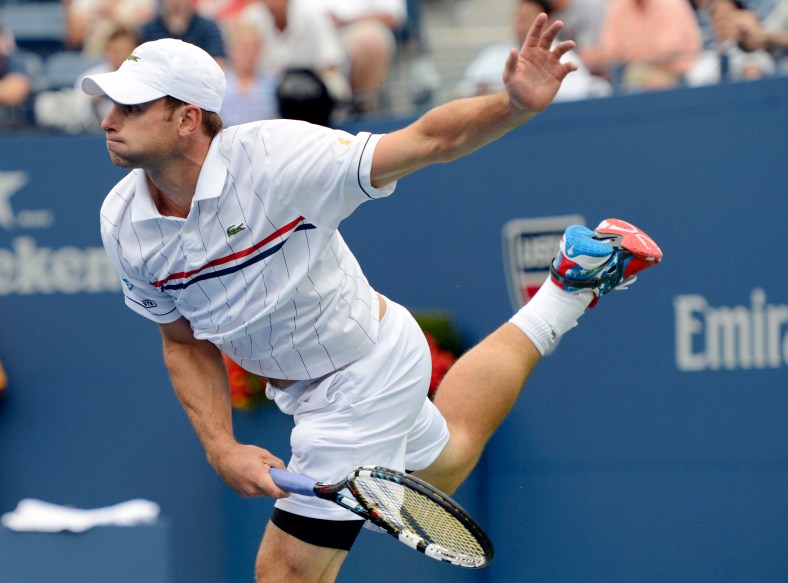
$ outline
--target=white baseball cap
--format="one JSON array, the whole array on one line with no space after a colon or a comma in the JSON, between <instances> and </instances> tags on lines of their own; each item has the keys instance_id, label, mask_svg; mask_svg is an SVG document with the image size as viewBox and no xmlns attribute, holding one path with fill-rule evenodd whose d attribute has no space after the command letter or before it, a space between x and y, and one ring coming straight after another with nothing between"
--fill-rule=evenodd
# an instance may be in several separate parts
<instances>
[{"instance_id":1,"label":"white baseball cap","mask_svg":"<svg viewBox=\"0 0 788 583\"><path fill-rule=\"evenodd\" d=\"M206 110L219 113L227 84L222 69L208 53L196 46L180 40L167 38L145 43L137 47L117 71L86 76L82 82L82 88L88 95L106 95L115 102L126 105L145 103L168 95Z\"/></svg>"}]
</instances>

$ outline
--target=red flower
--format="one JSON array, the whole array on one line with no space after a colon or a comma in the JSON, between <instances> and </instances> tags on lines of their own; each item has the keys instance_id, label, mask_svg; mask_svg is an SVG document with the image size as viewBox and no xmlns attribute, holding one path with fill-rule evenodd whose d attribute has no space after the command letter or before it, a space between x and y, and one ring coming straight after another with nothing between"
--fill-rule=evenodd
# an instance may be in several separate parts
<instances>
[{"instance_id":1,"label":"red flower","mask_svg":"<svg viewBox=\"0 0 788 583\"><path fill-rule=\"evenodd\" d=\"M231 390L231 397L233 409L250 409L261 402L266 401L265 390L268 381L263 377L250 372L244 369L226 356L224 356L225 365L227 369Z\"/></svg>"},{"instance_id":2,"label":"red flower","mask_svg":"<svg viewBox=\"0 0 788 583\"><path fill-rule=\"evenodd\" d=\"M430 349L432 364L432 371L428 394L430 401L434 399L437 390L440 383L449 369L456 360L455 354L442 349L439 345L436 339L431 334L424 332Z\"/></svg>"}]
</instances>

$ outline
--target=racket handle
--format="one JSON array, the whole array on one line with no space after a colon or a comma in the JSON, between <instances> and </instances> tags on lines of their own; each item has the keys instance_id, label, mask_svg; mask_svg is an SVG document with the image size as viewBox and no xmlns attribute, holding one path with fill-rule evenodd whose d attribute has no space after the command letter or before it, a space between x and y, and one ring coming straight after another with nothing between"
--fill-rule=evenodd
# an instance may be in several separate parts
<instances>
[{"instance_id":1,"label":"racket handle","mask_svg":"<svg viewBox=\"0 0 788 583\"><path fill-rule=\"evenodd\" d=\"M315 497L314 487L317 483L317 481L302 475L271 467L269 473L275 484L280 488L288 492Z\"/></svg>"}]
</instances>

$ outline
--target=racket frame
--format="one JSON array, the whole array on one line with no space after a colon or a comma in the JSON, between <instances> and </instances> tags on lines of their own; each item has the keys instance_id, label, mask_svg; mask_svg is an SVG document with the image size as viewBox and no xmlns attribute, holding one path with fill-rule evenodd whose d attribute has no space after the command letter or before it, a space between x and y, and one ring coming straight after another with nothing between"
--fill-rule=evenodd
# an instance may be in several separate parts
<instances>
[{"instance_id":1,"label":"racket frame","mask_svg":"<svg viewBox=\"0 0 788 583\"><path fill-rule=\"evenodd\" d=\"M411 548L437 560L468 568L481 568L489 564L494 555L493 545L481 526L455 501L426 482L414 476L379 466L363 466L352 471L342 480L336 483L319 482L307 477L274 468L269 470L274 481L280 488L294 493L321 498L335 503L372 523ZM392 482L411 489L441 507L461 524L475 539L483 551L484 557L472 557L451 550L434 543L430 543L413 531L401 529L384 518L356 485L355 479L367 477ZM354 496L347 496L341 492L346 489Z\"/></svg>"}]
</instances>

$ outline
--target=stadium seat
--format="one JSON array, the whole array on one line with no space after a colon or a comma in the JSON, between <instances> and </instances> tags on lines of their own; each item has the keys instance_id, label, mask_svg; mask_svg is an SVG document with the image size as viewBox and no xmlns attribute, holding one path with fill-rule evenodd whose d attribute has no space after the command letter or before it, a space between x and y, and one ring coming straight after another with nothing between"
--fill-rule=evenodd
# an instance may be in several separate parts
<instances>
[{"instance_id":1,"label":"stadium seat","mask_svg":"<svg viewBox=\"0 0 788 583\"><path fill-rule=\"evenodd\" d=\"M46 81L44 75L44 62L41 56L34 52L24 49L18 49L15 54L19 58L24 62L26 71L32 82L32 91L36 93L47 88Z\"/></svg>"},{"instance_id":2,"label":"stadium seat","mask_svg":"<svg viewBox=\"0 0 788 583\"><path fill-rule=\"evenodd\" d=\"M53 53L47 57L44 63L44 77L47 90L55 90L73 87L78 78L89 69L102 61L102 56L87 56L78 51L70 51L66 50Z\"/></svg>"},{"instance_id":3,"label":"stadium seat","mask_svg":"<svg viewBox=\"0 0 788 583\"><path fill-rule=\"evenodd\" d=\"M0 7L0 21L9 27L15 36L18 47L45 55L64 48L63 38L65 30L63 6L60 2L47 1L49 2L40 2L16 4L8 4Z\"/></svg>"}]
</instances>

